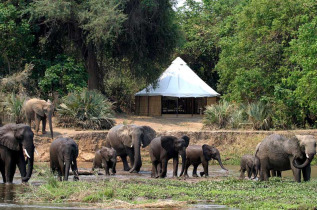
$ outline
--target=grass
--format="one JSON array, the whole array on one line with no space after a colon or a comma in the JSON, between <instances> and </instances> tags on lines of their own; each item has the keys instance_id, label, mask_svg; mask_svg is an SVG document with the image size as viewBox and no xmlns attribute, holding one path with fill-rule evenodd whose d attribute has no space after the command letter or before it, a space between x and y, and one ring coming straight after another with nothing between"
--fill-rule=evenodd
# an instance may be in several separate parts
<instances>
[{"instance_id":1,"label":"grass","mask_svg":"<svg viewBox=\"0 0 317 210\"><path fill-rule=\"evenodd\" d=\"M123 207L127 208L160 207L186 206L198 203L211 203L244 209L249 209L253 208L262 209L312 209L317 207L317 179L303 183L295 183L291 179L283 178L275 178L267 182L240 180L233 178L227 178L221 181L217 180L204 179L193 183L182 180L172 179L155 179L133 178L126 180L120 180L115 178L103 179L105 180L95 181L63 182L49 182L40 186L25 186L24 194L19 194L18 202L30 202L36 200L39 202L60 203L77 202L84 204L90 203L88 206L116 208Z\"/></svg>"}]
</instances>

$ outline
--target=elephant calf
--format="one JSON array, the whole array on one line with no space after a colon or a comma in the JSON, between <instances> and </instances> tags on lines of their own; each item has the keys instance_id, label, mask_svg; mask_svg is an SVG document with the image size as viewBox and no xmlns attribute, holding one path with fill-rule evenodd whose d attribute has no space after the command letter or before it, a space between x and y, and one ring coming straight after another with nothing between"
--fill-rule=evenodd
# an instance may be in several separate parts
<instances>
[{"instance_id":1,"label":"elephant calf","mask_svg":"<svg viewBox=\"0 0 317 210\"><path fill-rule=\"evenodd\" d=\"M186 152L186 157L185 172L184 176L188 177L188 172L187 172L190 165L194 165L193 173L193 177L198 177L197 173L197 169L200 164L202 164L205 171L200 173L201 176L205 175L207 178L208 174L208 161L212 159L214 159L218 161L222 169L227 170L223 165L220 156L219 150L215 147L204 144L203 146L197 145L192 145L187 147Z\"/></svg>"},{"instance_id":2,"label":"elephant calf","mask_svg":"<svg viewBox=\"0 0 317 210\"><path fill-rule=\"evenodd\" d=\"M101 149L96 151L94 160L93 161L93 165L92 170L93 172L95 168L103 168L105 169L105 173L106 175L110 175L109 170L111 167L111 170L113 176L116 172L116 167L117 155L116 151L112 148L102 147Z\"/></svg>"},{"instance_id":3,"label":"elephant calf","mask_svg":"<svg viewBox=\"0 0 317 210\"><path fill-rule=\"evenodd\" d=\"M50 147L50 166L53 173L56 171L58 172L58 176L60 181L62 181L62 175L65 181L69 180L68 179L70 167L71 167L74 175L74 179L75 181L79 180L78 174L77 163L78 151L78 147L74 140L70 138L64 138L60 137L60 138L55 139L52 143Z\"/></svg>"},{"instance_id":4,"label":"elephant calf","mask_svg":"<svg viewBox=\"0 0 317 210\"><path fill-rule=\"evenodd\" d=\"M240 178L243 179L245 178L245 171L247 171L248 178L251 179L252 173L254 177L252 178L254 179L256 178L259 172L260 168L260 162L258 158L253 155L245 155L241 157L240 165L240 169L241 175L240 173Z\"/></svg>"}]
</instances>

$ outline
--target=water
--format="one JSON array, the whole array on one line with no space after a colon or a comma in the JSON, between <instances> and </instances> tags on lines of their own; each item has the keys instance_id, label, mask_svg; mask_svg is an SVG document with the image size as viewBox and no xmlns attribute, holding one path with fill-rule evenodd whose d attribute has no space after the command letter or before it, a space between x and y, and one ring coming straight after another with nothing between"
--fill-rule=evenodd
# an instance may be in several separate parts
<instances>
[{"instance_id":1,"label":"water","mask_svg":"<svg viewBox=\"0 0 317 210\"><path fill-rule=\"evenodd\" d=\"M55 204L52 207L51 204L19 204L14 201L15 193L20 190L21 186L21 178L18 173L17 173L14 179L13 184L6 184L0 183L0 208L11 209L13 210L32 209L89 209L87 208L82 208L75 204ZM188 170L189 178L185 178L187 182L195 182L208 179L214 180L218 178L223 179L227 177L239 177L240 173L239 171L240 167L231 165L224 165L229 171L222 170L219 165L209 165L209 177L207 178L202 177L198 178L192 177L192 165ZM131 173L123 171L123 167L121 161L117 165L117 174L110 177L122 180L127 180L131 178L143 178L148 179L151 175L151 164L147 163L143 164L140 173ZM188 209L233 209L222 205L218 205L206 203L200 203L188 206L187 210ZM85 180L87 181L108 179L109 178L102 175L94 176L96 175L82 175L79 180ZM92 163L88 162L82 162L78 164L79 171L90 171ZM168 163L168 169L167 178L172 178L173 168L172 162L171 160L169 165ZM282 172L282 177L293 177L291 170ZM312 178L317 178L317 166L312 166ZM41 182L32 182L32 179L28 182L33 185L41 185ZM204 170L201 164L198 168L197 173ZM45 164L48 168L48 163L35 163L41 165ZM104 173L104 170L100 169L99 170L100 173ZM72 181L73 176L69 176L69 180ZM179 165L178 173L180 173L181 166Z\"/></svg>"}]
</instances>

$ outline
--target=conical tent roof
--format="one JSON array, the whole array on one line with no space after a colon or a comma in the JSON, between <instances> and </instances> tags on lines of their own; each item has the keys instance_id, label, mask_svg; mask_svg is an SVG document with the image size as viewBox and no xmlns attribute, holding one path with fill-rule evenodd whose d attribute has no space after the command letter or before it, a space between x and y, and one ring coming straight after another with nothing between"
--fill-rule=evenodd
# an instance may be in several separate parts
<instances>
[{"instance_id":1,"label":"conical tent roof","mask_svg":"<svg viewBox=\"0 0 317 210\"><path fill-rule=\"evenodd\" d=\"M177 57L172 63L161 75L158 80L156 88L154 90L153 85L150 85L146 88L139 92L134 95L136 96L166 96L183 98L186 97L213 97L221 95L218 93L209 86L192 70L189 67L180 57Z\"/></svg>"}]
</instances>

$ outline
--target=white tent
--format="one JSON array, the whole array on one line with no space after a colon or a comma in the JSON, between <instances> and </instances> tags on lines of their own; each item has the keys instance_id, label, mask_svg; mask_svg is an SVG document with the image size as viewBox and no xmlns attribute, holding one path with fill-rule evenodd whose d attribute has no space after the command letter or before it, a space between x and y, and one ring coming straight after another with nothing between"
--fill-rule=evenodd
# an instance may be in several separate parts
<instances>
[{"instance_id":1,"label":"white tent","mask_svg":"<svg viewBox=\"0 0 317 210\"><path fill-rule=\"evenodd\" d=\"M180 57L177 57L172 63L162 74L159 78L155 89L152 84L146 88L139 92L134 95L137 96L166 96L173 97L184 98L195 97L193 98L202 97L215 97L221 95L218 93L209 86L192 70L189 67Z\"/></svg>"}]
</instances>

